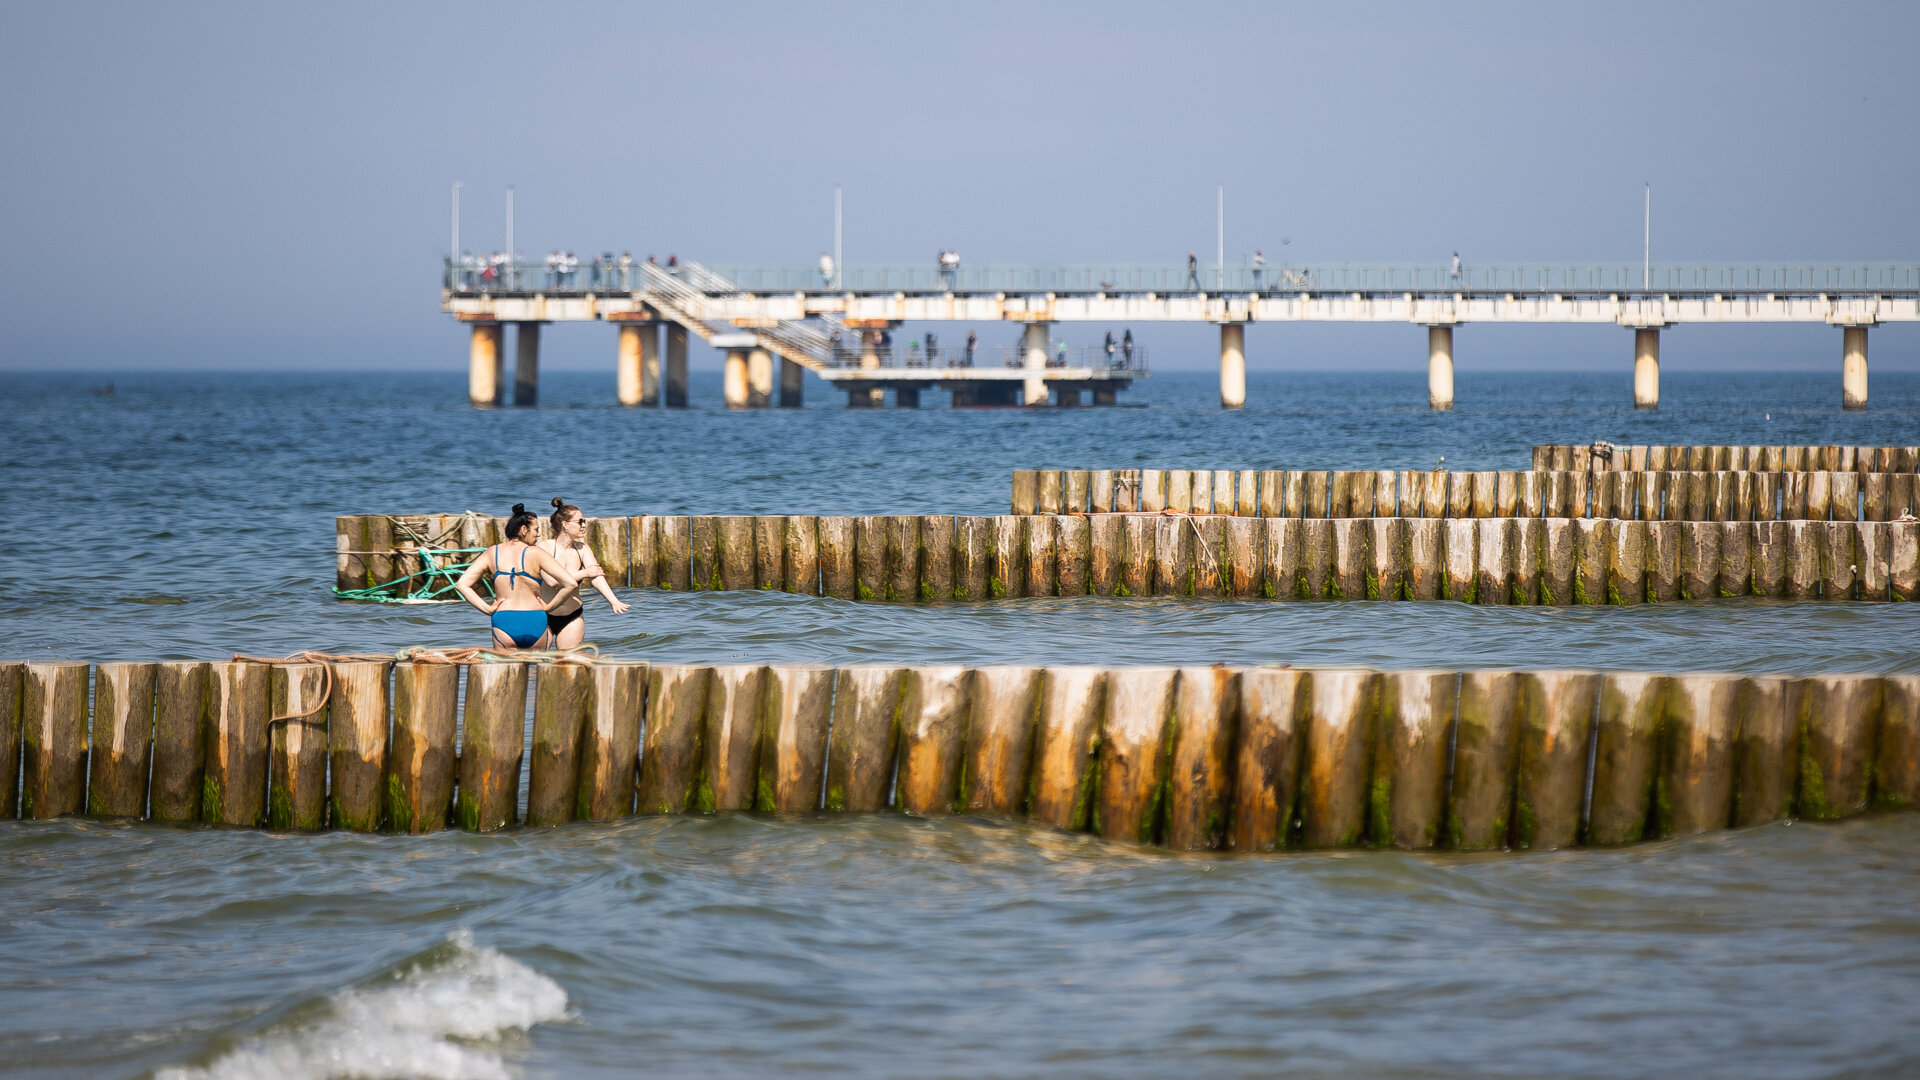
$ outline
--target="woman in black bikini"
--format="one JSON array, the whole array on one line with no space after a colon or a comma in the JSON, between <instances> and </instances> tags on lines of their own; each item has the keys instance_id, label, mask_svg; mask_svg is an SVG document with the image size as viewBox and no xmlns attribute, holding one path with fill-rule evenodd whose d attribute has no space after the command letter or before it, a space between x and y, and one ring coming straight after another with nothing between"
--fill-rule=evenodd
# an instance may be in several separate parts
<instances>
[{"instance_id":1,"label":"woman in black bikini","mask_svg":"<svg viewBox=\"0 0 1920 1080\"><path fill-rule=\"evenodd\" d=\"M630 608L616 597L591 549L585 542L586 528L584 515L579 507L567 504L559 497L550 501L556 509L551 517L554 539L540 541L537 547L583 583L589 582L607 601L612 613L621 614ZM564 598L549 581L540 581L541 596L554 602L548 607L547 626L553 637L553 647L565 650L579 647L585 639L583 605L577 588Z\"/></svg>"},{"instance_id":2,"label":"woman in black bikini","mask_svg":"<svg viewBox=\"0 0 1920 1080\"><path fill-rule=\"evenodd\" d=\"M547 611L570 600L577 604L578 578L534 544L536 518L517 503L505 529L506 542L489 548L470 565L455 586L470 605L490 617L493 645L506 650L551 647L552 637L547 628ZM492 602L484 601L473 588L482 576L490 574L495 598ZM557 590L549 597L541 586L544 578L557 582Z\"/></svg>"}]
</instances>

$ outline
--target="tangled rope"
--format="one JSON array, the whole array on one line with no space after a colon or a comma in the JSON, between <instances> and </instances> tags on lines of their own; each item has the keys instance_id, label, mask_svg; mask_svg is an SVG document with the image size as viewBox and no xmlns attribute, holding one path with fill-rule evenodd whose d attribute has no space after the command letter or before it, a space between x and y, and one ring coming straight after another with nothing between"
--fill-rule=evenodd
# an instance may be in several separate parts
<instances>
[{"instance_id":1,"label":"tangled rope","mask_svg":"<svg viewBox=\"0 0 1920 1080\"><path fill-rule=\"evenodd\" d=\"M600 661L597 648L589 644L573 651L539 650L519 650L510 652L486 647L468 647L440 650L425 646L410 646L393 654L369 653L329 653L317 651L303 651L283 657L267 657L237 653L232 656L233 661L258 663L273 666L318 665L322 673L322 686L315 705L305 710L269 717L268 726L294 721L305 723L327 705L333 689L333 664L353 662L383 662L457 665L479 663L545 663L590 666Z\"/></svg>"},{"instance_id":2,"label":"tangled rope","mask_svg":"<svg viewBox=\"0 0 1920 1080\"><path fill-rule=\"evenodd\" d=\"M416 521L397 515L383 515L396 545L388 550L346 549L335 554L399 558L419 557L422 568L387 582L367 587L333 590L337 599L386 603L436 603L457 602L457 581L478 555L488 548L460 546L458 538L471 521L491 520L486 516L468 509L457 516L452 524L435 535ZM409 543L414 546L410 549L400 546Z\"/></svg>"}]
</instances>

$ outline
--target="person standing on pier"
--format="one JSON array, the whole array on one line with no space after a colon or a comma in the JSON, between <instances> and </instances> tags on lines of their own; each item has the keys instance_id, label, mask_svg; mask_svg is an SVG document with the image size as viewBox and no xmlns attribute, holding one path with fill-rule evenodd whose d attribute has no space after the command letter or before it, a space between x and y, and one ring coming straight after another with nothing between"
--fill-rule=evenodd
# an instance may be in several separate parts
<instances>
[{"instance_id":1,"label":"person standing on pier","mask_svg":"<svg viewBox=\"0 0 1920 1080\"><path fill-rule=\"evenodd\" d=\"M1104 350L1108 367L1112 367L1114 355L1116 350L1116 339L1110 329L1105 333L1104 346Z\"/></svg>"},{"instance_id":2,"label":"person standing on pier","mask_svg":"<svg viewBox=\"0 0 1920 1080\"><path fill-rule=\"evenodd\" d=\"M1264 268L1266 261L1263 254L1260 250L1256 250L1251 260L1252 268L1253 285L1256 292L1260 291L1263 287Z\"/></svg>"},{"instance_id":3,"label":"person standing on pier","mask_svg":"<svg viewBox=\"0 0 1920 1080\"><path fill-rule=\"evenodd\" d=\"M613 614L623 614L630 607L618 599L607 582L606 575L586 541L587 530L584 515L579 507L565 503L560 497L550 500L555 509L550 519L554 539L539 541L537 546L581 582L590 584L607 602ZM568 650L579 647L585 639L583 605L577 585L570 592L543 579L539 584L540 596L552 604L547 610L546 621L554 649Z\"/></svg>"},{"instance_id":4,"label":"person standing on pier","mask_svg":"<svg viewBox=\"0 0 1920 1080\"><path fill-rule=\"evenodd\" d=\"M506 542L487 548L467 569L455 585L460 594L474 608L490 617L492 647L506 651L551 647L552 638L547 624L548 610L576 597L580 581L535 544L536 517L526 511L523 504L515 504L505 530ZM490 577L494 597L491 602L482 599L474 588L482 576ZM551 599L542 600L541 578L550 576L561 588Z\"/></svg>"},{"instance_id":5,"label":"person standing on pier","mask_svg":"<svg viewBox=\"0 0 1920 1080\"><path fill-rule=\"evenodd\" d=\"M1187 256L1187 286L1196 290L1200 287L1197 276L1197 259L1195 253L1190 250Z\"/></svg>"},{"instance_id":6,"label":"person standing on pier","mask_svg":"<svg viewBox=\"0 0 1920 1080\"><path fill-rule=\"evenodd\" d=\"M1454 283L1459 283L1462 278L1462 267L1460 254L1456 251L1452 253L1450 269L1450 278Z\"/></svg>"},{"instance_id":7,"label":"person standing on pier","mask_svg":"<svg viewBox=\"0 0 1920 1080\"><path fill-rule=\"evenodd\" d=\"M1133 357L1134 347L1134 340L1130 328L1124 330L1121 346L1122 354L1126 363L1130 368Z\"/></svg>"},{"instance_id":8,"label":"person standing on pier","mask_svg":"<svg viewBox=\"0 0 1920 1080\"><path fill-rule=\"evenodd\" d=\"M823 288L832 286L834 275L834 262L832 256L826 252L822 252L819 258L819 267Z\"/></svg>"},{"instance_id":9,"label":"person standing on pier","mask_svg":"<svg viewBox=\"0 0 1920 1080\"><path fill-rule=\"evenodd\" d=\"M965 357L963 366L969 368L973 367L973 361L977 340L974 332L971 328L968 333L965 345Z\"/></svg>"}]
</instances>

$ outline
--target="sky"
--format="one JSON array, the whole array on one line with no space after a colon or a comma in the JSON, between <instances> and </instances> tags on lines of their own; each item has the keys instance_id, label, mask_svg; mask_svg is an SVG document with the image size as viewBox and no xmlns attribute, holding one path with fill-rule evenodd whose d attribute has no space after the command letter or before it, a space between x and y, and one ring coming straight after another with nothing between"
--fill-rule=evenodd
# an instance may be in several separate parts
<instances>
[{"instance_id":1,"label":"sky","mask_svg":"<svg viewBox=\"0 0 1920 1080\"><path fill-rule=\"evenodd\" d=\"M1398 262L1638 262L1645 183L1654 185L1654 261L1920 262L1914 57L1920 54L1920 4L1891 3L999 4L40 4L5 0L0 23L0 369L465 369L465 333L437 308L453 181L463 183L463 245L488 251L502 244L505 186L516 187L516 245L535 258L554 248L678 255L708 263L811 264L832 242L832 189L844 188L847 262L923 263L951 247L970 263L1171 263L1214 252L1215 186L1226 187L1228 260ZM1417 326L1255 326L1247 341L1251 370L1422 367L1426 335ZM1839 369L1839 332L1825 327L1678 327L1663 342L1664 367ZM1465 327L1455 341L1460 368L1629 368L1631 336L1617 327ZM1158 368L1211 367L1218 351L1211 327L1135 327ZM543 353L549 366L613 369L615 333L598 325L551 328ZM1874 369L1920 370L1920 326L1875 330ZM1104 327L1064 325L1057 336L1097 341ZM1013 342L1015 328L994 326L981 339Z\"/></svg>"}]
</instances>

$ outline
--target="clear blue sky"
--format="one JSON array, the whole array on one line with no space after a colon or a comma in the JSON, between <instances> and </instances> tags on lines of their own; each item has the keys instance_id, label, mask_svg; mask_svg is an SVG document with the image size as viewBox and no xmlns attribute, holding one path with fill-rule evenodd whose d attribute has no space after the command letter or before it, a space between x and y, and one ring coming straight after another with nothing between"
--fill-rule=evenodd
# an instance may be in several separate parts
<instances>
[{"instance_id":1,"label":"clear blue sky","mask_svg":"<svg viewBox=\"0 0 1920 1080\"><path fill-rule=\"evenodd\" d=\"M8 4L0 16L0 367L464 367L465 336L437 312L437 266L447 246L449 183L465 182L465 240L476 249L499 246L504 185L518 187L517 244L525 251L612 249L729 262L809 263L831 243L831 187L845 186L847 260L923 262L950 246L971 262L1170 262L1213 250L1214 185L1228 188L1228 258L1440 262L1456 247L1468 260L1637 261L1643 181L1655 185L1655 260L1920 261L1920 142L1914 134L1920 5L1909 3L1530 4L512 4L286 5ZM1254 327L1252 368L1419 367L1425 340L1419 327ZM1835 367L1840 335L1826 328L1681 328L1667 335L1668 367ZM1631 342L1617 329L1463 327L1460 367L1627 366ZM615 336L603 326L554 330L549 363L611 368ZM1158 367L1212 364L1210 330L1146 327ZM1875 331L1874 369L1920 368L1920 327Z\"/></svg>"}]
</instances>

